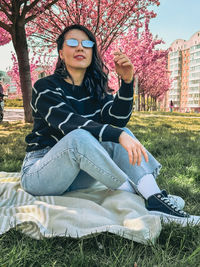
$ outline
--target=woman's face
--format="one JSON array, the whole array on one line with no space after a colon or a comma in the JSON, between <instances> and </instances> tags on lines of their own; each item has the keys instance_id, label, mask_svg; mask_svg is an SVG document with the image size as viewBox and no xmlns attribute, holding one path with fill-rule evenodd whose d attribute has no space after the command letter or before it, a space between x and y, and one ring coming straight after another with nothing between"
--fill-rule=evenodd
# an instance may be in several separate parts
<instances>
[{"instance_id":1,"label":"woman's face","mask_svg":"<svg viewBox=\"0 0 200 267\"><path fill-rule=\"evenodd\" d=\"M62 50L59 51L60 58L65 62L66 67L68 71L73 70L71 71L80 70L86 71L87 67L91 64L92 60L92 56L93 48L84 48L81 43L81 41L86 40L90 40L85 32L82 31L77 29L73 29L75 30L71 30L65 34L65 41L64 41ZM66 41L70 39L74 39L78 40L78 46L74 47L71 47L67 45Z\"/></svg>"}]
</instances>

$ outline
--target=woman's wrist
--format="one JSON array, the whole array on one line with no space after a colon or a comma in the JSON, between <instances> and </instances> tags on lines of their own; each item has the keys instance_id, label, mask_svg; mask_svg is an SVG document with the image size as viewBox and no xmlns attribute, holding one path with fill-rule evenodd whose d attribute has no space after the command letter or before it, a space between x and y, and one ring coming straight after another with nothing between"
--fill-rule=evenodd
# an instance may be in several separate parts
<instances>
[{"instance_id":1,"label":"woman's wrist","mask_svg":"<svg viewBox=\"0 0 200 267\"><path fill-rule=\"evenodd\" d=\"M133 80L133 76L132 79L122 79L125 83L130 84Z\"/></svg>"},{"instance_id":2,"label":"woman's wrist","mask_svg":"<svg viewBox=\"0 0 200 267\"><path fill-rule=\"evenodd\" d=\"M122 139L123 139L125 133L126 135L126 132L124 131L122 131L119 137L119 142L120 144Z\"/></svg>"}]
</instances>

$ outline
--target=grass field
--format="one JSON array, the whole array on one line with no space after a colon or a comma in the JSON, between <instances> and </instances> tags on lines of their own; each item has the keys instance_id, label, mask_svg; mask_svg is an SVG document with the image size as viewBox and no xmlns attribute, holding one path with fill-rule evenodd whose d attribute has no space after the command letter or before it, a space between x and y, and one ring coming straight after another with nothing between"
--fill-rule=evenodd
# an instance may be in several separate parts
<instances>
[{"instance_id":1,"label":"grass field","mask_svg":"<svg viewBox=\"0 0 200 267\"><path fill-rule=\"evenodd\" d=\"M200 226L193 227L189 226L183 228L174 224L164 225L161 233L155 245L145 246L114 235L105 233L88 239L52 238L53 239L34 240L22 234L14 229L0 236L0 266L60 266L110 266L137 266L154 267L189 266L196 267L200 266ZM173 116L168 117L164 116L149 117L141 113L133 115L128 126L149 151L160 161L163 166L158 182L161 188L165 188L172 194L176 194L182 196L186 202L185 210L193 214L200 215L200 118ZM24 137L31 130L31 125L20 122L12 122L14 123L2 122L0 126L0 171L19 171L24 155L25 148Z\"/></svg>"}]
</instances>

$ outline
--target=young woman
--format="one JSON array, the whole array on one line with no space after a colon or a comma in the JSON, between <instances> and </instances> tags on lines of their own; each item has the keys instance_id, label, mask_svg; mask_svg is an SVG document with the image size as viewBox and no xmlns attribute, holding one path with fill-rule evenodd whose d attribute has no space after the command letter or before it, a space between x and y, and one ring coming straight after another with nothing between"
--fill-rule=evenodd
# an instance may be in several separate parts
<instances>
[{"instance_id":1,"label":"young woman","mask_svg":"<svg viewBox=\"0 0 200 267\"><path fill-rule=\"evenodd\" d=\"M150 212L173 219L186 219L190 216L173 203L174 199L169 197L165 190L161 191L155 180L161 166L156 160L141 144L130 131L125 127L131 115L133 102L133 86L134 68L128 57L120 51L114 51L114 61L117 74L121 77L121 86L114 99L108 87L108 79L105 67L98 53L96 40L93 34L86 28L80 25L73 25L66 28L57 39L57 45L59 54L56 69L54 74L39 80L34 85L32 97L32 105L34 121L34 126L31 134L26 137L27 151L22 167L21 186L29 193L35 195L60 195L65 192L89 187L97 180L110 189L126 190L135 193L135 189L146 201L146 207Z\"/></svg>"}]
</instances>

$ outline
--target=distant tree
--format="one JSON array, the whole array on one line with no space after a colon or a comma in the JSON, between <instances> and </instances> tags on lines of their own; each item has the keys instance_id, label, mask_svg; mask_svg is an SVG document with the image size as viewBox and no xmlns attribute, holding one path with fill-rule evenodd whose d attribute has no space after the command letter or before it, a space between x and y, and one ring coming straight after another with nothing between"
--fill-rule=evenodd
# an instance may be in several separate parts
<instances>
[{"instance_id":1,"label":"distant tree","mask_svg":"<svg viewBox=\"0 0 200 267\"><path fill-rule=\"evenodd\" d=\"M53 73L55 68L56 62L55 60L50 62L50 58L41 60L41 58L33 55L30 60L29 62L31 75L32 84L33 84L37 81L39 76L41 73L41 72L46 74L44 75L49 75ZM19 72L19 67L17 59L15 53L12 53L12 60L13 64L12 68L8 71L7 70L7 75L10 76L12 83L16 88L17 90L16 94L19 96L21 95L21 88ZM47 62L49 63L48 65L45 63L43 62Z\"/></svg>"},{"instance_id":2,"label":"distant tree","mask_svg":"<svg viewBox=\"0 0 200 267\"><path fill-rule=\"evenodd\" d=\"M29 1L25 0L0 0L0 15L4 14L5 17L1 17L0 22L0 27L7 31L11 36L16 53L19 67L20 82L22 91L25 111L25 117L26 121L31 121L31 111L29 103L31 96L31 79L26 36L29 36L30 43L41 54L47 53L50 54L55 47L55 41L57 37L66 25L77 23L84 25L94 32L97 38L102 56L115 39L116 39L130 28L132 29L141 27L141 22L146 18L152 18L156 16L154 12L148 9L152 6L159 5L159 0L127 0L123 1L117 0L96 0L92 1L88 0L34 0ZM55 5L51 8L54 3Z\"/></svg>"},{"instance_id":3,"label":"distant tree","mask_svg":"<svg viewBox=\"0 0 200 267\"><path fill-rule=\"evenodd\" d=\"M8 31L0 27L0 46L4 45L10 42L11 38L11 36ZM5 14L0 12L1 17L0 21L3 20L1 21L6 21L7 18ZM1 5L1 1L0 3Z\"/></svg>"},{"instance_id":4,"label":"distant tree","mask_svg":"<svg viewBox=\"0 0 200 267\"><path fill-rule=\"evenodd\" d=\"M51 51L55 46L55 40L65 27L72 24L81 24L87 27L95 34L101 54L103 54L114 41L118 37L130 28L132 29L142 27L142 21L146 18L154 18L156 15L149 7L160 4L159 0L123 0L125 1L117 0L64 0L59 0L56 4L54 8L45 11L43 16L38 17L32 24L33 35L32 36L32 44L35 40L35 46L38 47L42 54L47 46ZM42 40L42 46L41 43L41 38Z\"/></svg>"},{"instance_id":5,"label":"distant tree","mask_svg":"<svg viewBox=\"0 0 200 267\"><path fill-rule=\"evenodd\" d=\"M161 50L157 49L157 45L162 43L163 41L156 38L150 33L148 26L150 20L146 19L144 30L142 30L139 35L137 29L130 30L125 34L116 40L109 48L104 55L105 60L111 72L112 80L111 87L118 89L118 79L113 71L114 67L112 60L112 53L114 49L120 48L128 55L134 65L135 72L135 76L138 80L138 93L139 109L146 109L147 100L150 96L151 102L156 103L157 99L162 97L167 90L169 90L171 82L167 68L167 62L168 50Z\"/></svg>"},{"instance_id":6,"label":"distant tree","mask_svg":"<svg viewBox=\"0 0 200 267\"><path fill-rule=\"evenodd\" d=\"M19 69L20 82L23 99L24 110L25 116L25 122L32 122L32 114L30 105L32 84L31 81L30 69L28 49L27 42L27 36L34 32L28 27L26 27L29 23L37 17L42 15L46 9L50 9L52 5L56 3L59 0L29 0L31 1L23 0L0 0L0 31L1 35L0 40L0 45L3 45L9 42L9 40L12 40L18 61Z\"/></svg>"}]
</instances>

